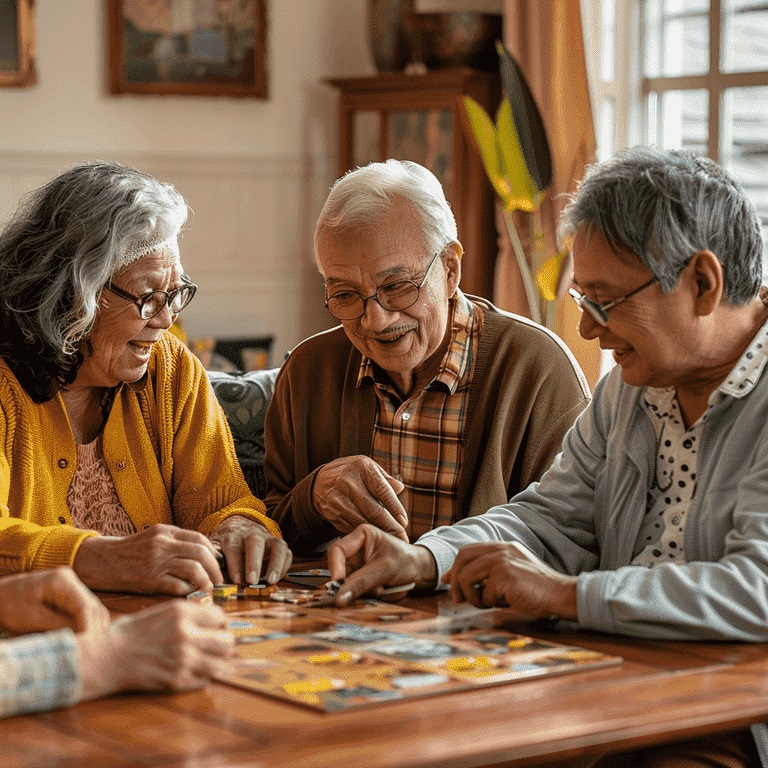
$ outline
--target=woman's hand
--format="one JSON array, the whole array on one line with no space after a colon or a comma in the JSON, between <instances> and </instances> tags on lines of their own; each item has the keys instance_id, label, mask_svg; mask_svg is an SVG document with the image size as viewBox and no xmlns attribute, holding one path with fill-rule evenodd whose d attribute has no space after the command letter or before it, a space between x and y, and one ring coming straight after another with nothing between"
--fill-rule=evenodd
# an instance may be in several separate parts
<instances>
[{"instance_id":1,"label":"woman's hand","mask_svg":"<svg viewBox=\"0 0 768 768\"><path fill-rule=\"evenodd\" d=\"M552 616L577 621L576 583L578 578L557 572L519 543L488 543L464 546L459 552L451 569L443 575L442 581L450 584L453 601L458 603L465 600L478 607L508 606L523 618L548 618Z\"/></svg>"},{"instance_id":2,"label":"woman's hand","mask_svg":"<svg viewBox=\"0 0 768 768\"><path fill-rule=\"evenodd\" d=\"M216 558L216 551L210 540L201 533L163 524L158 524L137 533L123 537L90 537L81 542L72 567L90 589L143 593L161 593L181 597L195 590L211 590L215 584L222 583L223 577Z\"/></svg>"},{"instance_id":3,"label":"woman's hand","mask_svg":"<svg viewBox=\"0 0 768 768\"><path fill-rule=\"evenodd\" d=\"M84 633L77 636L83 679L83 699L91 699L126 690L163 690L184 691L201 687L219 672L226 659L233 655L235 644L233 635L226 630L226 616L219 607L175 600L153 606L133 615L121 617L112 623L106 632L102 630Z\"/></svg>"},{"instance_id":4,"label":"woman's hand","mask_svg":"<svg viewBox=\"0 0 768 768\"><path fill-rule=\"evenodd\" d=\"M76 631L92 630L99 632L109 624L109 612L95 595L91 593L70 568L62 567L41 571L15 574L0 578L0 627L8 631L19 634L45 631L68 627Z\"/></svg>"},{"instance_id":5,"label":"woman's hand","mask_svg":"<svg viewBox=\"0 0 768 768\"><path fill-rule=\"evenodd\" d=\"M218 543L226 559L229 576L232 583L259 583L263 570L266 574L266 582L273 584L280 580L287 572L292 560L292 554L284 539L273 536L260 524L254 520L238 515L232 515L221 522L212 535L211 540Z\"/></svg>"}]
</instances>

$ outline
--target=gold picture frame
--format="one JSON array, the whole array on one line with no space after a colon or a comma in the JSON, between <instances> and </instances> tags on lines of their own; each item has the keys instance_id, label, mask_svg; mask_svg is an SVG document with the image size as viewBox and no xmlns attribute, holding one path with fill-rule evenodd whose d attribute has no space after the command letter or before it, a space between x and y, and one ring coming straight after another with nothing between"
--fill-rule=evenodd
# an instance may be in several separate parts
<instances>
[{"instance_id":1,"label":"gold picture frame","mask_svg":"<svg viewBox=\"0 0 768 768\"><path fill-rule=\"evenodd\" d=\"M35 34L33 0L0 0L0 86L17 87L29 87L37 82L35 63Z\"/></svg>"},{"instance_id":2,"label":"gold picture frame","mask_svg":"<svg viewBox=\"0 0 768 768\"><path fill-rule=\"evenodd\" d=\"M112 94L177 95L267 98L266 43L266 0L233 0L223 3L211 0L107 0L108 26L109 88Z\"/></svg>"}]
</instances>

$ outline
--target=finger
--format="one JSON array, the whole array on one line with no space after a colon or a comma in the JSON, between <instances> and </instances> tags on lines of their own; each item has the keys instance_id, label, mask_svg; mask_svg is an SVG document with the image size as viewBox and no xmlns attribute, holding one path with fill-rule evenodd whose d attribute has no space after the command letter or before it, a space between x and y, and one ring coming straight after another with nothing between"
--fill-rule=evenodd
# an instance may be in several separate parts
<instances>
[{"instance_id":1,"label":"finger","mask_svg":"<svg viewBox=\"0 0 768 768\"><path fill-rule=\"evenodd\" d=\"M262 571L265 548L265 539L256 533L251 533L245 540L245 570L249 583L254 584L259 583Z\"/></svg>"},{"instance_id":2,"label":"finger","mask_svg":"<svg viewBox=\"0 0 768 768\"><path fill-rule=\"evenodd\" d=\"M389 511L374 499L366 494L360 494L358 504L360 510L363 514L362 522L366 522L371 524L383 531L395 536L400 539L408 542L408 536L406 531L401 523L391 515Z\"/></svg>"},{"instance_id":3,"label":"finger","mask_svg":"<svg viewBox=\"0 0 768 768\"><path fill-rule=\"evenodd\" d=\"M293 556L286 542L275 537L272 537L266 540L266 549L269 554L269 561L266 570L267 574L266 579L268 583L273 584L280 580L287 572L293 558Z\"/></svg>"},{"instance_id":4,"label":"finger","mask_svg":"<svg viewBox=\"0 0 768 768\"><path fill-rule=\"evenodd\" d=\"M337 540L330 545L327 554L328 567L333 580L340 581L345 579L347 574L347 562L354 557L364 549L366 540L366 536L364 527L358 527L353 532L342 538Z\"/></svg>"},{"instance_id":5,"label":"finger","mask_svg":"<svg viewBox=\"0 0 768 768\"><path fill-rule=\"evenodd\" d=\"M50 588L46 590L44 601L45 620L56 621L56 628L69 626L76 632L106 627L110 620L109 612L101 602L80 580L70 569L61 569Z\"/></svg>"},{"instance_id":6,"label":"finger","mask_svg":"<svg viewBox=\"0 0 768 768\"><path fill-rule=\"evenodd\" d=\"M395 518L399 521L399 525L403 527L407 524L407 514L388 479L389 477L378 465L372 462L366 462L361 471L361 478L366 488L374 499Z\"/></svg>"},{"instance_id":7,"label":"finger","mask_svg":"<svg viewBox=\"0 0 768 768\"><path fill-rule=\"evenodd\" d=\"M176 526L161 524L154 526L154 530L158 530L168 535L175 540L201 545L208 549L215 559L216 552L215 548L210 539L201 533L192 530L180 528Z\"/></svg>"},{"instance_id":8,"label":"finger","mask_svg":"<svg viewBox=\"0 0 768 768\"><path fill-rule=\"evenodd\" d=\"M215 581L211 577L210 572L199 561L188 558L178 557L171 560L163 578L174 580L180 584L179 588L169 594L181 596L195 590L208 591L213 589L214 584L220 584L222 581ZM220 577L220 572L216 564L214 578L217 572ZM190 584L193 590L188 589Z\"/></svg>"},{"instance_id":9,"label":"finger","mask_svg":"<svg viewBox=\"0 0 768 768\"><path fill-rule=\"evenodd\" d=\"M389 574L383 573L381 565L373 562L363 566L345 579L342 587L336 597L336 603L339 607L343 607L356 598L375 590L376 587L382 586L390 579Z\"/></svg>"}]
</instances>

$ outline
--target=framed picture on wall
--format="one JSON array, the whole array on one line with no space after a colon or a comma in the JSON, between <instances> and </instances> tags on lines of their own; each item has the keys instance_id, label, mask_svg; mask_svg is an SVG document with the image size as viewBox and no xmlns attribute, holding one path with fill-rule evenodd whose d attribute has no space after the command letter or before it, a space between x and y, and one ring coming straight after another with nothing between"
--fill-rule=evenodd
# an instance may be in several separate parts
<instances>
[{"instance_id":1,"label":"framed picture on wall","mask_svg":"<svg viewBox=\"0 0 768 768\"><path fill-rule=\"evenodd\" d=\"M35 62L35 44L33 0L0 0L0 86L28 86L36 83Z\"/></svg>"},{"instance_id":2,"label":"framed picture on wall","mask_svg":"<svg viewBox=\"0 0 768 768\"><path fill-rule=\"evenodd\" d=\"M266 0L108 0L109 92L117 94L195 95L267 98L266 47Z\"/></svg>"}]
</instances>

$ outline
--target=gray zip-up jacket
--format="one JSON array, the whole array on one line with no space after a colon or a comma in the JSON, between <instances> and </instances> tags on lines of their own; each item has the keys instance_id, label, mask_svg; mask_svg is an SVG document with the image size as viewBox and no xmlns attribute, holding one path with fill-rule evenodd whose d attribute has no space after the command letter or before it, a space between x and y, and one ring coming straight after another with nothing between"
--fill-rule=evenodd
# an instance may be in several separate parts
<instances>
[{"instance_id":1,"label":"gray zip-up jacket","mask_svg":"<svg viewBox=\"0 0 768 768\"><path fill-rule=\"evenodd\" d=\"M460 546L480 542L519 541L560 572L578 576L577 595L579 626L595 630L662 639L768 641L768 365L751 391L742 397L726 396L708 415L699 452L696 491L686 520L684 542L687 564L662 563L651 568L630 565L655 469L656 443L654 427L642 404L643 389L624 384L618 367L598 383L592 401L565 437L562 451L542 478L508 502L481 515L428 533L416 542L432 550L441 576L450 567Z\"/></svg>"}]
</instances>

